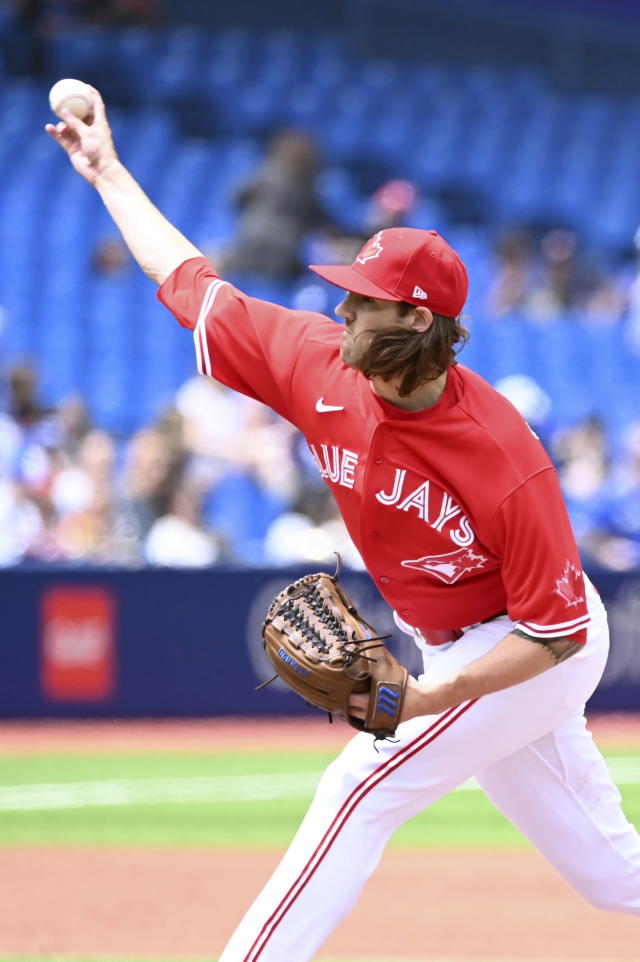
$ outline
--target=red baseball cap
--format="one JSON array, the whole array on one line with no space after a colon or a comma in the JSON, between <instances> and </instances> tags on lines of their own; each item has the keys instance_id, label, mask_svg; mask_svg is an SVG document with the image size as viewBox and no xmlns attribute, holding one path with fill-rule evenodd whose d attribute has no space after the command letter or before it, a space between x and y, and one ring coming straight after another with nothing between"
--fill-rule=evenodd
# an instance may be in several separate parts
<instances>
[{"instance_id":1,"label":"red baseball cap","mask_svg":"<svg viewBox=\"0 0 640 962\"><path fill-rule=\"evenodd\" d=\"M334 266L310 265L310 269L333 284L350 292L385 300L405 301L414 305L428 307L435 313L456 319L461 312L468 294L468 279L465 266L457 254L436 231L402 227L381 230L369 239L351 265Z\"/></svg>"}]
</instances>

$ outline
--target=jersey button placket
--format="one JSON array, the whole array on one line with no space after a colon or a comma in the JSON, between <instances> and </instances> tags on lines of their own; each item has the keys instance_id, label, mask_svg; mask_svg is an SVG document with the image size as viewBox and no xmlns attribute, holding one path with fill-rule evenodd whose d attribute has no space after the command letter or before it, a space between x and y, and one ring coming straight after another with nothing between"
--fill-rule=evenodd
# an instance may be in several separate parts
<instances>
[{"instance_id":1,"label":"jersey button placket","mask_svg":"<svg viewBox=\"0 0 640 962\"><path fill-rule=\"evenodd\" d=\"M381 453L376 453L376 447L380 451L381 447L379 434L390 435L391 428L386 424L381 424L374 432L369 451L369 463L370 469L378 468L385 463L385 459ZM379 488L382 482L373 479L379 477L376 471L373 477L370 473L367 479L368 483L367 487L373 499L373 493ZM368 538L373 542L379 543L382 539L382 534L380 530L371 528L368 532ZM377 576L377 580L380 585L388 585L391 579L387 575ZM373 502L377 508L381 507L374 500Z\"/></svg>"}]
</instances>

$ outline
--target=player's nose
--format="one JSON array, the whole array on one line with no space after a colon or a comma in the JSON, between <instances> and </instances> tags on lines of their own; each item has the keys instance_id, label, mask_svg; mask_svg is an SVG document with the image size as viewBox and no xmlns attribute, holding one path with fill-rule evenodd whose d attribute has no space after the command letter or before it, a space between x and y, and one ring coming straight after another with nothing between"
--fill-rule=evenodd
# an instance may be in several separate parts
<instances>
[{"instance_id":1,"label":"player's nose","mask_svg":"<svg viewBox=\"0 0 640 962\"><path fill-rule=\"evenodd\" d=\"M335 307L335 314L348 322L353 321L355 317L355 312L352 298L350 294L347 294L339 304Z\"/></svg>"}]
</instances>

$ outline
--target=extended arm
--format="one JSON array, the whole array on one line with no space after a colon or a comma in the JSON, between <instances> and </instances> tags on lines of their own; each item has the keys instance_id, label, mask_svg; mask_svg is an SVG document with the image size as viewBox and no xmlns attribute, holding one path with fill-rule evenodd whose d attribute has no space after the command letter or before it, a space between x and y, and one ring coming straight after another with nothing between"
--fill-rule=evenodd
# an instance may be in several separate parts
<instances>
[{"instance_id":1,"label":"extended arm","mask_svg":"<svg viewBox=\"0 0 640 962\"><path fill-rule=\"evenodd\" d=\"M489 653L467 665L454 675L438 684L416 683L407 694L404 720L416 715L438 713L467 700L472 700L526 681L544 672L574 654L582 645L568 638L559 638L548 640L534 638L517 629L504 637Z\"/></svg>"},{"instance_id":2,"label":"extended arm","mask_svg":"<svg viewBox=\"0 0 640 962\"><path fill-rule=\"evenodd\" d=\"M449 678L437 683L419 682L410 677L402 717L403 722L418 715L438 714L454 706L529 680L568 658L580 648L581 644L568 637L541 640L528 635L517 629L507 635L489 652L461 669ZM352 713L359 718L364 707L366 696L352 696Z\"/></svg>"},{"instance_id":3,"label":"extended arm","mask_svg":"<svg viewBox=\"0 0 640 962\"><path fill-rule=\"evenodd\" d=\"M87 123L65 111L63 121L55 125L47 123L45 130L67 153L75 170L95 188L120 231L132 255L146 274L159 285L182 263L189 258L202 256L201 252L178 230L173 226L155 206L120 161L115 150L103 102L98 92L92 88L94 101Z\"/></svg>"}]
</instances>

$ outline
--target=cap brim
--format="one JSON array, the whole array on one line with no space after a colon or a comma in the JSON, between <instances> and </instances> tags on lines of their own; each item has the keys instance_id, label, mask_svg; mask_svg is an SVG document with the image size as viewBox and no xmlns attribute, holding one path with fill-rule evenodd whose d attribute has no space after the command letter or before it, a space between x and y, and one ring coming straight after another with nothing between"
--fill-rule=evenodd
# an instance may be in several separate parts
<instances>
[{"instance_id":1,"label":"cap brim","mask_svg":"<svg viewBox=\"0 0 640 962\"><path fill-rule=\"evenodd\" d=\"M364 277L351 265L335 265L331 266L317 265L309 265L309 269L336 286L350 292L380 299L394 301L402 300L385 290Z\"/></svg>"}]
</instances>

